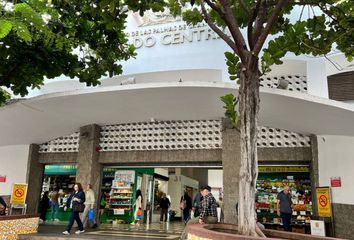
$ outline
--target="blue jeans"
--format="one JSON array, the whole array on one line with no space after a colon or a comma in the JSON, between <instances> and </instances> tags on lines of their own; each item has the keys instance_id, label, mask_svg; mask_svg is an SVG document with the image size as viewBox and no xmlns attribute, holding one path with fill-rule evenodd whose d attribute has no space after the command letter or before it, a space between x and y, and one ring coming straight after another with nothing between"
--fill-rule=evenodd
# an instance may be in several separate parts
<instances>
[{"instance_id":1,"label":"blue jeans","mask_svg":"<svg viewBox=\"0 0 354 240\"><path fill-rule=\"evenodd\" d=\"M282 219L283 227L285 231L291 231L291 221L292 213L287 213L281 212L281 214L280 214Z\"/></svg>"},{"instance_id":2,"label":"blue jeans","mask_svg":"<svg viewBox=\"0 0 354 240\"><path fill-rule=\"evenodd\" d=\"M57 218L58 211L59 207L59 204L57 203L52 203L51 208L51 212L52 210L51 216L52 220L58 219Z\"/></svg>"},{"instance_id":3,"label":"blue jeans","mask_svg":"<svg viewBox=\"0 0 354 240\"><path fill-rule=\"evenodd\" d=\"M72 211L70 217L69 223L67 227L67 230L69 233L74 223L74 221L76 221L78 225L79 230L82 231L83 229L83 225L79 215L79 212L76 212Z\"/></svg>"}]
</instances>

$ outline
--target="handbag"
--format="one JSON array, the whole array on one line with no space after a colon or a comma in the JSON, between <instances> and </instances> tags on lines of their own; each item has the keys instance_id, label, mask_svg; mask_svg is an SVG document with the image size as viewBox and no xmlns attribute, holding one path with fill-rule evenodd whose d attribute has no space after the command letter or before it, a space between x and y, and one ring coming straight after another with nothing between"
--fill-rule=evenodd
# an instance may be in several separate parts
<instances>
[{"instance_id":1,"label":"handbag","mask_svg":"<svg viewBox=\"0 0 354 240\"><path fill-rule=\"evenodd\" d=\"M144 216L143 217L143 212L141 208L139 208L137 212L137 218L138 220L142 220Z\"/></svg>"},{"instance_id":2,"label":"handbag","mask_svg":"<svg viewBox=\"0 0 354 240\"><path fill-rule=\"evenodd\" d=\"M93 221L94 219L94 211L91 207L91 209L89 209L88 216L89 221Z\"/></svg>"},{"instance_id":3,"label":"handbag","mask_svg":"<svg viewBox=\"0 0 354 240\"><path fill-rule=\"evenodd\" d=\"M183 210L187 207L187 204L185 198L184 200L184 196L180 203L180 209Z\"/></svg>"},{"instance_id":4,"label":"handbag","mask_svg":"<svg viewBox=\"0 0 354 240\"><path fill-rule=\"evenodd\" d=\"M73 209L73 212L80 212L80 213L84 212L85 206L85 205L80 203L74 202L73 203L73 207L72 205Z\"/></svg>"}]
</instances>

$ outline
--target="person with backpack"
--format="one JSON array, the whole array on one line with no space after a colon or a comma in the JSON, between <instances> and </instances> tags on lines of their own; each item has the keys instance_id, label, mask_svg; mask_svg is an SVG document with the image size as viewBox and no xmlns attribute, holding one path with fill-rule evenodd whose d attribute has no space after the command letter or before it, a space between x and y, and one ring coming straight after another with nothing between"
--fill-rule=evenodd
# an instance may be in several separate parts
<instances>
[{"instance_id":1,"label":"person with backpack","mask_svg":"<svg viewBox=\"0 0 354 240\"><path fill-rule=\"evenodd\" d=\"M183 196L181 197L180 204L180 208L183 212L183 218L185 225L189 221L192 207L192 202L191 198L186 191L185 191Z\"/></svg>"}]
</instances>

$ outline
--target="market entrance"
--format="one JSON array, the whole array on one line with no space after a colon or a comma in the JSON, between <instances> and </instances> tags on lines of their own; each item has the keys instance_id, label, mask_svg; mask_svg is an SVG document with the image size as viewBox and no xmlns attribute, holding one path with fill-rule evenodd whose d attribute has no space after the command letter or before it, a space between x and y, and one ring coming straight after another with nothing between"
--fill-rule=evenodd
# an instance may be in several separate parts
<instances>
[{"instance_id":1,"label":"market entrance","mask_svg":"<svg viewBox=\"0 0 354 240\"><path fill-rule=\"evenodd\" d=\"M168 210L167 222L181 221L184 212L180 208L181 197L186 193L192 202L199 191L199 186L207 184L212 186L212 192L216 199L222 200L222 169L219 167L192 167L165 167L143 168L134 168L126 167L124 168L112 166L103 169L109 169L110 173L104 172L104 176L102 182L102 199L105 204L104 214L102 216L103 222L115 224L133 222L134 218L137 190L142 191L142 204L144 211L144 220L148 223L156 223L161 221L161 213L164 207L162 201L164 194L170 203ZM167 219L163 216L162 222Z\"/></svg>"},{"instance_id":2,"label":"market entrance","mask_svg":"<svg viewBox=\"0 0 354 240\"><path fill-rule=\"evenodd\" d=\"M100 201L97 205L101 210L100 222L109 224L130 223L134 220L136 197L137 191L140 190L142 194L143 221L147 223L155 223L160 222L161 212L161 198L165 193L171 204L168 213L168 221L182 222L183 212L180 208L181 197L186 193L193 200L198 193L199 186L207 184L212 188L212 193L219 203L221 213L223 204L223 169L219 166L189 167L177 166L160 167L154 166L145 167L117 166L103 166L100 196ZM294 209L292 222L294 230L300 232L309 232L309 224L312 214L312 198L309 165L299 165L295 166L283 165L274 166L260 165L257 183L256 203L257 219L267 228L281 229L281 220L276 213L276 201L277 195L285 185L291 186L291 192ZM56 218L60 221L68 221L69 213L62 210L75 182L77 165L46 165L45 174L42 190L51 192L56 188L59 192L59 210ZM47 211L47 220L52 218L51 210ZM219 214L222 222L222 213Z\"/></svg>"}]
</instances>

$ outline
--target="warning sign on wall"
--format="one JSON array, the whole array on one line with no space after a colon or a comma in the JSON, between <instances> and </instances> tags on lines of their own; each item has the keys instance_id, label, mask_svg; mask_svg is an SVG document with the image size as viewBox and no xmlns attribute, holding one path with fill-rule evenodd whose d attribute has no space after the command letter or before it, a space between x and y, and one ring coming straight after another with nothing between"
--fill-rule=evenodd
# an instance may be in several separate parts
<instances>
[{"instance_id":1,"label":"warning sign on wall","mask_svg":"<svg viewBox=\"0 0 354 240\"><path fill-rule=\"evenodd\" d=\"M317 188L316 189L316 195L317 201L318 215L321 217L331 217L331 207L330 192L330 188L328 187L319 187Z\"/></svg>"},{"instance_id":2,"label":"warning sign on wall","mask_svg":"<svg viewBox=\"0 0 354 240\"><path fill-rule=\"evenodd\" d=\"M15 183L13 186L13 189L11 197L11 203L12 205L17 204L25 204L27 192L27 184L19 184Z\"/></svg>"}]
</instances>

